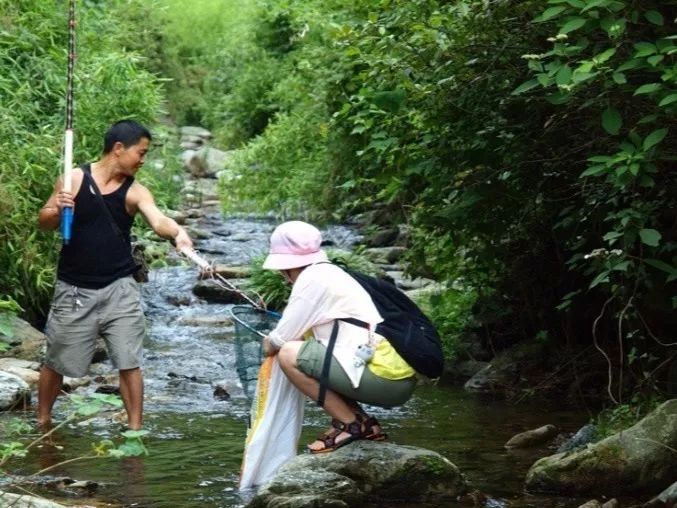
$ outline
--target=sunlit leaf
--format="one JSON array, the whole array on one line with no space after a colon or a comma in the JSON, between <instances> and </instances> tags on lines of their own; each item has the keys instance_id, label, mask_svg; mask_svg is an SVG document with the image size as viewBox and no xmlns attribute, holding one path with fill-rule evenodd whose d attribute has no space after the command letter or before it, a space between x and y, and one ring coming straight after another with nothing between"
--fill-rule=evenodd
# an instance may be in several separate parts
<instances>
[{"instance_id":1,"label":"sunlit leaf","mask_svg":"<svg viewBox=\"0 0 677 508\"><path fill-rule=\"evenodd\" d=\"M639 235L642 242L648 246L657 247L662 236L657 230L653 229L642 229L639 231Z\"/></svg>"}]
</instances>

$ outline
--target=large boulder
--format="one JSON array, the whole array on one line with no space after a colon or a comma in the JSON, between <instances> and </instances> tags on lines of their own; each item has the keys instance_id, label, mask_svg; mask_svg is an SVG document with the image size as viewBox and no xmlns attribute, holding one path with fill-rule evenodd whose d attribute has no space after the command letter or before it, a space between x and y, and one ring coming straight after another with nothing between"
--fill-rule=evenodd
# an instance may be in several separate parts
<instances>
[{"instance_id":1,"label":"large boulder","mask_svg":"<svg viewBox=\"0 0 677 508\"><path fill-rule=\"evenodd\" d=\"M485 367L478 372L465 383L464 387L467 391L485 393L490 393L498 395L505 395L515 390L522 379L531 379L539 374L547 364L547 350L543 344L532 342L530 343L521 343L511 348L501 352Z\"/></svg>"},{"instance_id":2,"label":"large boulder","mask_svg":"<svg viewBox=\"0 0 677 508\"><path fill-rule=\"evenodd\" d=\"M66 505L59 504L46 499L40 498L25 494L16 494L0 491L0 506L4 507L19 508L67 508Z\"/></svg>"},{"instance_id":3,"label":"large boulder","mask_svg":"<svg viewBox=\"0 0 677 508\"><path fill-rule=\"evenodd\" d=\"M44 341L46 337L27 322L15 316L10 317L9 335L2 335L3 340L12 346L16 346L26 341Z\"/></svg>"},{"instance_id":4,"label":"large boulder","mask_svg":"<svg viewBox=\"0 0 677 508\"><path fill-rule=\"evenodd\" d=\"M526 486L529 491L584 495L589 494L619 495L628 494L652 494L668 487L677 478L677 462L674 451L677 447L677 398L666 402L632 427L578 451L561 453L540 459L527 472Z\"/></svg>"},{"instance_id":5,"label":"large boulder","mask_svg":"<svg viewBox=\"0 0 677 508\"><path fill-rule=\"evenodd\" d=\"M225 152L208 146L204 146L193 152L190 157L185 156L184 164L191 174L195 177L217 178L217 173L225 169L232 156L232 152Z\"/></svg>"},{"instance_id":6,"label":"large boulder","mask_svg":"<svg viewBox=\"0 0 677 508\"><path fill-rule=\"evenodd\" d=\"M17 375L2 371L0 371L0 411L21 407L27 403L30 399L30 389L28 384Z\"/></svg>"},{"instance_id":7,"label":"large boulder","mask_svg":"<svg viewBox=\"0 0 677 508\"><path fill-rule=\"evenodd\" d=\"M329 454L311 455L300 455L281 468L275 478L263 487L249 503L246 508L282 507L289 508L360 507L367 501L384 506L389 506L400 501L434 503L441 505L464 494L467 489L466 481L456 466L447 459L435 452L415 447L368 441L358 441Z\"/></svg>"},{"instance_id":8,"label":"large boulder","mask_svg":"<svg viewBox=\"0 0 677 508\"><path fill-rule=\"evenodd\" d=\"M657 496L647 503L645 504L643 508L673 508L677 506L677 481Z\"/></svg>"}]
</instances>

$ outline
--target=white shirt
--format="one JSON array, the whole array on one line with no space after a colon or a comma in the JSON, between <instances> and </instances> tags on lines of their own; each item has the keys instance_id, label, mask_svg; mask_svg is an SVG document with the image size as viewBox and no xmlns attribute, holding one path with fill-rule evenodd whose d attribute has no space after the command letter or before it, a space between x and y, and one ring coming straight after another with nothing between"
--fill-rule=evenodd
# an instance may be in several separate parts
<instances>
[{"instance_id":1,"label":"white shirt","mask_svg":"<svg viewBox=\"0 0 677 508\"><path fill-rule=\"evenodd\" d=\"M292 340L303 340L305 332L311 329L316 340L327 347L335 319L340 318L355 318L370 324L372 331L378 323L383 321L368 293L348 274L339 267L328 263L318 263L308 267L301 272L293 286L289 302L276 328L269 333L270 342L278 349L286 342ZM354 387L358 387L365 365L355 366L355 353L358 345L368 343L370 333L367 329L339 321L339 329L333 353L334 357L345 371Z\"/></svg>"}]
</instances>

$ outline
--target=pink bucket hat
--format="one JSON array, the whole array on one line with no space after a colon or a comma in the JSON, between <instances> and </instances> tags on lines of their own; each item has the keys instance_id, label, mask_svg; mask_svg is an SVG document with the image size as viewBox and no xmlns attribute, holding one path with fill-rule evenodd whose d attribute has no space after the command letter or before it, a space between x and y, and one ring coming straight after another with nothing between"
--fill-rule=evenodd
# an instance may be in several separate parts
<instances>
[{"instance_id":1,"label":"pink bucket hat","mask_svg":"<svg viewBox=\"0 0 677 508\"><path fill-rule=\"evenodd\" d=\"M319 230L310 224L300 221L289 221L279 225L273 232L270 239L270 250L262 268L280 270L303 267L311 264L328 260L326 253L321 248L322 237Z\"/></svg>"}]
</instances>

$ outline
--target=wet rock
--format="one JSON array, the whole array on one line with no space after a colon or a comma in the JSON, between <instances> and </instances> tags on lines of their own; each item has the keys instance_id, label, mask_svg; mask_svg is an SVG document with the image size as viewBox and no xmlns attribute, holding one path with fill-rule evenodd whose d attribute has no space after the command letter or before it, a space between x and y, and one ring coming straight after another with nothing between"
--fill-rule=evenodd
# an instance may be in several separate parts
<instances>
[{"instance_id":1,"label":"wet rock","mask_svg":"<svg viewBox=\"0 0 677 508\"><path fill-rule=\"evenodd\" d=\"M28 405L30 398L30 388L28 384L17 375L2 371L0 371L0 411L23 408Z\"/></svg>"},{"instance_id":2,"label":"wet rock","mask_svg":"<svg viewBox=\"0 0 677 508\"><path fill-rule=\"evenodd\" d=\"M210 316L185 316L177 320L177 324L185 326L202 326L206 327L223 326L231 326L233 323L232 319L228 316L208 315Z\"/></svg>"},{"instance_id":3,"label":"wet rock","mask_svg":"<svg viewBox=\"0 0 677 508\"><path fill-rule=\"evenodd\" d=\"M325 455L300 455L281 468L273 480L262 487L246 508L283 507L297 508L362 506L367 500L380 506L389 506L397 502L422 502L443 504L465 493L467 486L464 478L456 466L438 453L415 447L367 441L358 441Z\"/></svg>"},{"instance_id":4,"label":"wet rock","mask_svg":"<svg viewBox=\"0 0 677 508\"><path fill-rule=\"evenodd\" d=\"M652 499L647 503L643 505L643 508L673 508L677 507L677 482L675 482L661 493L657 496Z\"/></svg>"},{"instance_id":5,"label":"wet rock","mask_svg":"<svg viewBox=\"0 0 677 508\"><path fill-rule=\"evenodd\" d=\"M489 363L475 360L464 360L466 361L445 362L445 377L451 379L467 381L469 379L481 370L489 365Z\"/></svg>"},{"instance_id":6,"label":"wet rock","mask_svg":"<svg viewBox=\"0 0 677 508\"><path fill-rule=\"evenodd\" d=\"M39 370L41 363L33 361L7 357L8 358L0 358L0 370L5 370L10 367L15 367L25 369L35 370Z\"/></svg>"},{"instance_id":7,"label":"wet rock","mask_svg":"<svg viewBox=\"0 0 677 508\"><path fill-rule=\"evenodd\" d=\"M602 508L619 508L620 505L618 501L614 498L602 504Z\"/></svg>"},{"instance_id":8,"label":"wet rock","mask_svg":"<svg viewBox=\"0 0 677 508\"><path fill-rule=\"evenodd\" d=\"M546 349L542 344L534 343L521 343L514 347L500 353L484 368L465 383L464 387L467 391L484 393L505 394L515 387L521 377L528 377L522 373L541 368L547 363L545 358Z\"/></svg>"},{"instance_id":9,"label":"wet rock","mask_svg":"<svg viewBox=\"0 0 677 508\"><path fill-rule=\"evenodd\" d=\"M204 146L195 151L188 161L186 167L191 174L196 177L201 177L216 178L216 174L220 171L224 169L232 157L232 152L226 152L210 147Z\"/></svg>"},{"instance_id":10,"label":"wet rock","mask_svg":"<svg viewBox=\"0 0 677 508\"><path fill-rule=\"evenodd\" d=\"M600 508L603 506L602 505L599 501L595 500L591 500L579 506L578 508Z\"/></svg>"},{"instance_id":11,"label":"wet rock","mask_svg":"<svg viewBox=\"0 0 677 508\"><path fill-rule=\"evenodd\" d=\"M365 242L368 246L373 247L383 247L391 245L396 241L400 233L399 228L395 227L389 227L391 228L383 229L379 230L367 237Z\"/></svg>"},{"instance_id":12,"label":"wet rock","mask_svg":"<svg viewBox=\"0 0 677 508\"><path fill-rule=\"evenodd\" d=\"M27 341L37 341L44 340L45 336L27 322L15 316L11 316L9 321L8 334L2 334L2 339L11 346L15 346Z\"/></svg>"},{"instance_id":13,"label":"wet rock","mask_svg":"<svg viewBox=\"0 0 677 508\"><path fill-rule=\"evenodd\" d=\"M558 447L557 452L559 453L573 450L586 445L594 441L597 437L596 427L592 424L586 424L580 429L570 438L565 441Z\"/></svg>"},{"instance_id":14,"label":"wet rock","mask_svg":"<svg viewBox=\"0 0 677 508\"><path fill-rule=\"evenodd\" d=\"M220 285L213 279L201 280L194 286L192 290L195 295L208 301L223 303L234 303L232 304L242 303L245 301L241 295L225 288ZM234 284L237 286L240 284Z\"/></svg>"},{"instance_id":15,"label":"wet rock","mask_svg":"<svg viewBox=\"0 0 677 508\"><path fill-rule=\"evenodd\" d=\"M120 390L119 386L111 385L100 385L95 389L95 393L108 394L116 395L120 395Z\"/></svg>"},{"instance_id":16,"label":"wet rock","mask_svg":"<svg viewBox=\"0 0 677 508\"><path fill-rule=\"evenodd\" d=\"M206 230L197 228L192 226L187 228L187 232L192 239L195 240L207 239L213 237L212 233Z\"/></svg>"},{"instance_id":17,"label":"wet rock","mask_svg":"<svg viewBox=\"0 0 677 508\"><path fill-rule=\"evenodd\" d=\"M504 446L506 448L526 448L539 445L547 442L554 438L557 434L557 429L552 423L538 428L526 431L516 435L506 442Z\"/></svg>"},{"instance_id":18,"label":"wet rock","mask_svg":"<svg viewBox=\"0 0 677 508\"><path fill-rule=\"evenodd\" d=\"M393 264L398 261L406 250L404 247L396 246L390 246L386 247L374 247L365 249L364 253L373 263Z\"/></svg>"},{"instance_id":19,"label":"wet rock","mask_svg":"<svg viewBox=\"0 0 677 508\"><path fill-rule=\"evenodd\" d=\"M386 274L394 281L393 283L399 288L404 291L419 289L434 285L435 281L425 278L420 277L413 279L406 277L402 271L396 270L398 271L387 271Z\"/></svg>"},{"instance_id":20,"label":"wet rock","mask_svg":"<svg viewBox=\"0 0 677 508\"><path fill-rule=\"evenodd\" d=\"M36 370L30 369L14 366L7 366L5 367L0 367L0 371L3 371L17 376L25 382L33 389L38 384L40 373Z\"/></svg>"},{"instance_id":21,"label":"wet rock","mask_svg":"<svg viewBox=\"0 0 677 508\"><path fill-rule=\"evenodd\" d=\"M527 471L526 488L531 491L586 495L591 493L609 495L653 493L669 486L677 476L677 463L674 452L677 447L677 398L664 403L634 426L577 451L561 453L540 459Z\"/></svg>"},{"instance_id":22,"label":"wet rock","mask_svg":"<svg viewBox=\"0 0 677 508\"><path fill-rule=\"evenodd\" d=\"M230 395L224 387L220 385L217 385L214 389L213 395L216 400L220 400L222 401L229 400L231 396Z\"/></svg>"},{"instance_id":23,"label":"wet rock","mask_svg":"<svg viewBox=\"0 0 677 508\"><path fill-rule=\"evenodd\" d=\"M78 388L90 385L92 381L92 378L85 376L86 377L74 378L64 376L63 381L62 389L66 392L70 393Z\"/></svg>"},{"instance_id":24,"label":"wet rock","mask_svg":"<svg viewBox=\"0 0 677 508\"><path fill-rule=\"evenodd\" d=\"M66 505L59 504L42 498L40 498L25 494L14 494L0 491L0 506L16 508L67 508Z\"/></svg>"},{"instance_id":25,"label":"wet rock","mask_svg":"<svg viewBox=\"0 0 677 508\"><path fill-rule=\"evenodd\" d=\"M182 138L190 136L195 136L200 138L206 141L212 139L212 133L208 130L202 127L196 126L183 126L179 128L179 134Z\"/></svg>"}]
</instances>

